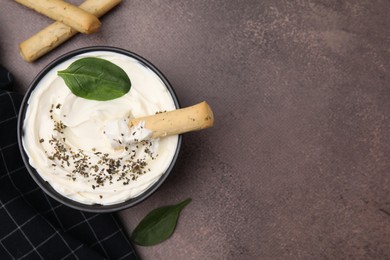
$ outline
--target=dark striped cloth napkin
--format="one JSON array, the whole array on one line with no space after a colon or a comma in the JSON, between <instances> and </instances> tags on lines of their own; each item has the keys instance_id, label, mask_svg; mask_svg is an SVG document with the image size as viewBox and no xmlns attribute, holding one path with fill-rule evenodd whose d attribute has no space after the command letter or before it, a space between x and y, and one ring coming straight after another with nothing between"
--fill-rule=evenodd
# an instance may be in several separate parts
<instances>
[{"instance_id":1,"label":"dark striped cloth napkin","mask_svg":"<svg viewBox=\"0 0 390 260\"><path fill-rule=\"evenodd\" d=\"M17 117L22 97L14 93L0 90L0 259L124 259L139 259L116 216L112 214L94 214L75 210L61 204L45 195L32 179L23 164L17 142Z\"/></svg>"}]
</instances>

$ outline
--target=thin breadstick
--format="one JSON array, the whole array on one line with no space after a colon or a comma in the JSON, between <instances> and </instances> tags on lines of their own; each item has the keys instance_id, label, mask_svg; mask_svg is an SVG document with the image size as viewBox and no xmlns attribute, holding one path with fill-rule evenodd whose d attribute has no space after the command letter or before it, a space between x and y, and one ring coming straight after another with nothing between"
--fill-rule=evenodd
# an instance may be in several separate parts
<instances>
[{"instance_id":1,"label":"thin breadstick","mask_svg":"<svg viewBox=\"0 0 390 260\"><path fill-rule=\"evenodd\" d=\"M147 129L152 131L152 138L158 138L167 136L172 135L180 134L192 131L202 130L213 126L214 122L214 118L213 113L209 105L204 101L200 103L193 106L167 112L159 113L158 114L134 119L129 122L129 127L133 127L142 121L144 121L144 127Z\"/></svg>"},{"instance_id":2,"label":"thin breadstick","mask_svg":"<svg viewBox=\"0 0 390 260\"><path fill-rule=\"evenodd\" d=\"M14 0L23 5L51 18L55 20L63 23L82 33L89 34L97 31L101 24L99 20L96 16L81 9L71 4L64 1L58 0Z\"/></svg>"},{"instance_id":3,"label":"thin breadstick","mask_svg":"<svg viewBox=\"0 0 390 260\"><path fill-rule=\"evenodd\" d=\"M32 62L47 53L54 49L78 33L78 32L69 26L64 24L60 22L55 22L23 42L19 46L19 52L25 61ZM100 17L106 13L121 2L121 0L87 0L78 7L98 17Z\"/></svg>"}]
</instances>

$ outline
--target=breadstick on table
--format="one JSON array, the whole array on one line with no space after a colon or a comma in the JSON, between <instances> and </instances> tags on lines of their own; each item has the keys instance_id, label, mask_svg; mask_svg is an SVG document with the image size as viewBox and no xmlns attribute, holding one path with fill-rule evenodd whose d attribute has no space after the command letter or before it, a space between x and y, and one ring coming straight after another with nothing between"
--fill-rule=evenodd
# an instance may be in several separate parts
<instances>
[{"instance_id":1,"label":"breadstick on table","mask_svg":"<svg viewBox=\"0 0 390 260\"><path fill-rule=\"evenodd\" d=\"M25 61L32 62L47 53L54 49L78 33L78 32L69 26L64 24L60 22L55 22L23 42L19 46L19 52ZM113 8L121 2L121 0L87 0L78 7L98 17L102 16Z\"/></svg>"},{"instance_id":2,"label":"breadstick on table","mask_svg":"<svg viewBox=\"0 0 390 260\"><path fill-rule=\"evenodd\" d=\"M142 121L144 121L144 127L152 131L152 138L156 138L163 137L171 135L180 134L192 131L202 130L213 126L214 122L214 118L213 113L209 105L204 101L200 103L193 106L149 116L134 119L129 122L129 127L133 127Z\"/></svg>"},{"instance_id":3,"label":"breadstick on table","mask_svg":"<svg viewBox=\"0 0 390 260\"><path fill-rule=\"evenodd\" d=\"M63 23L82 33L89 34L97 31L101 24L98 18L94 15L78 7L64 1L58 0L14 0L23 5L49 17L55 20Z\"/></svg>"}]
</instances>

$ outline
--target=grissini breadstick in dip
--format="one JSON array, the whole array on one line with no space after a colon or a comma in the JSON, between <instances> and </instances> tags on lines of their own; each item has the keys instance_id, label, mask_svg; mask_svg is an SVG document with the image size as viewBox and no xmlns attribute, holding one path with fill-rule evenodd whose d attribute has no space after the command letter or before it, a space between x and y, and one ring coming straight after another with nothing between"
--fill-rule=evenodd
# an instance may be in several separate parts
<instances>
[{"instance_id":1,"label":"grissini breadstick in dip","mask_svg":"<svg viewBox=\"0 0 390 260\"><path fill-rule=\"evenodd\" d=\"M19 46L19 52L25 61L32 62L54 49L78 33L75 29L63 23L59 22L55 22L23 42ZM87 0L78 7L98 17L102 16L113 8L121 2L121 0Z\"/></svg>"},{"instance_id":2,"label":"grissini breadstick in dip","mask_svg":"<svg viewBox=\"0 0 390 260\"><path fill-rule=\"evenodd\" d=\"M58 0L14 0L21 4L53 19L54 20L61 22L71 27L79 32L87 34L94 33L99 29L101 24L98 18L94 15L78 7L64 1Z\"/></svg>"},{"instance_id":3,"label":"grissini breadstick in dip","mask_svg":"<svg viewBox=\"0 0 390 260\"><path fill-rule=\"evenodd\" d=\"M189 107L164 112L159 112L153 115L145 116L127 120L120 119L107 122L104 131L105 136L114 149L124 149L128 144L141 143L148 139L152 139L165 138L169 136L181 134L193 131L201 130L212 127L214 123L214 118L213 113L209 105L204 101L200 103Z\"/></svg>"},{"instance_id":4,"label":"grissini breadstick in dip","mask_svg":"<svg viewBox=\"0 0 390 260\"><path fill-rule=\"evenodd\" d=\"M213 112L208 104L204 101L200 103L189 107L180 109L167 112L158 113L158 114L130 120L129 125L130 127L134 127L143 121L144 127L152 132L151 135L152 138L158 138L167 136L172 135L182 134L187 132L200 130L208 128L213 126L214 120Z\"/></svg>"}]
</instances>

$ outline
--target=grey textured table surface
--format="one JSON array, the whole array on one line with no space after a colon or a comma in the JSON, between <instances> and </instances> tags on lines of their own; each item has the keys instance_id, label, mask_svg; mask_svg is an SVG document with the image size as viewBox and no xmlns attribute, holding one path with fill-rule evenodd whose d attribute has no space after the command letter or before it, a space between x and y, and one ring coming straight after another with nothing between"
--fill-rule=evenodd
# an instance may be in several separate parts
<instances>
[{"instance_id":1,"label":"grey textured table surface","mask_svg":"<svg viewBox=\"0 0 390 260\"><path fill-rule=\"evenodd\" d=\"M184 107L206 99L212 105L216 118L214 129L185 135L182 156L175 170L161 189L144 203L119 213L130 232L137 222L153 208L191 197L194 201L183 211L173 238L155 247L137 247L138 252L145 259L390 259L390 74L390 1L272 1L197 1L153 1L127 0L101 19L103 24L99 32L92 35L78 35L33 64L25 63L18 53L18 44L49 24L51 20L8 0L0 0L0 63L11 71L16 79L16 91L23 93L38 72L51 61L60 55L80 47L99 45L111 45L134 51L154 63L171 81ZM82 1L70 1L78 5Z\"/></svg>"}]
</instances>

